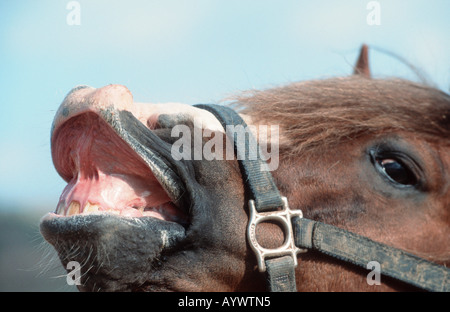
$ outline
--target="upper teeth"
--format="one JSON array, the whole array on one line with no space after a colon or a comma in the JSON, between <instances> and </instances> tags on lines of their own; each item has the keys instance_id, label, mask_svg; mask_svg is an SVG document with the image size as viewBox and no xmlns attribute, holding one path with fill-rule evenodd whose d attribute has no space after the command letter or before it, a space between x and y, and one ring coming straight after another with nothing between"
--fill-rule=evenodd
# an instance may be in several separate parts
<instances>
[{"instance_id":1,"label":"upper teeth","mask_svg":"<svg viewBox=\"0 0 450 312\"><path fill-rule=\"evenodd\" d=\"M83 210L83 213L87 213L98 212L100 207L98 204L92 204L89 202L87 202L87 203Z\"/></svg>"},{"instance_id":2,"label":"upper teeth","mask_svg":"<svg viewBox=\"0 0 450 312\"><path fill-rule=\"evenodd\" d=\"M63 215L66 216L76 215L82 213L86 214L98 212L100 209L100 205L87 202L85 206L81 208L80 202L76 201L72 201L67 208L64 202L60 203L57 208L55 212L57 214Z\"/></svg>"},{"instance_id":3,"label":"upper teeth","mask_svg":"<svg viewBox=\"0 0 450 312\"><path fill-rule=\"evenodd\" d=\"M66 215L72 215L79 214L80 212L80 203L77 201L72 201L66 211Z\"/></svg>"}]
</instances>

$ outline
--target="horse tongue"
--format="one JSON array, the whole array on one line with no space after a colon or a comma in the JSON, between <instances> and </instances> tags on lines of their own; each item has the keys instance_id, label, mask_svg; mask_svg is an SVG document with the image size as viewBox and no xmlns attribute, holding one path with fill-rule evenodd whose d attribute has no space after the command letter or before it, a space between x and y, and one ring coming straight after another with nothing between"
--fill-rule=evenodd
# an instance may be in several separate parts
<instances>
[{"instance_id":1,"label":"horse tongue","mask_svg":"<svg viewBox=\"0 0 450 312\"><path fill-rule=\"evenodd\" d=\"M71 180L61 195L59 208L56 213L67 215L100 211L107 211L125 216L140 217L145 207L155 207L171 200L153 176L145 178L121 174L106 174L98 170L97 173L89 176L81 174L75 179Z\"/></svg>"}]
</instances>

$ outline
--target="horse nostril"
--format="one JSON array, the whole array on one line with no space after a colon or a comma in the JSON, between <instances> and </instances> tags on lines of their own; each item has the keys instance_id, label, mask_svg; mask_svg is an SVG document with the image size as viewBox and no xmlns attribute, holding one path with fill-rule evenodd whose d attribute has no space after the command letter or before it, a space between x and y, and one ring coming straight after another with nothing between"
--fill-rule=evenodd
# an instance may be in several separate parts
<instances>
[{"instance_id":1,"label":"horse nostril","mask_svg":"<svg viewBox=\"0 0 450 312\"><path fill-rule=\"evenodd\" d=\"M182 114L167 114L163 113L156 116L152 116L148 121L149 127L151 120L153 125L153 129L166 128L172 128L177 125L182 124L187 124L192 123L188 115Z\"/></svg>"}]
</instances>

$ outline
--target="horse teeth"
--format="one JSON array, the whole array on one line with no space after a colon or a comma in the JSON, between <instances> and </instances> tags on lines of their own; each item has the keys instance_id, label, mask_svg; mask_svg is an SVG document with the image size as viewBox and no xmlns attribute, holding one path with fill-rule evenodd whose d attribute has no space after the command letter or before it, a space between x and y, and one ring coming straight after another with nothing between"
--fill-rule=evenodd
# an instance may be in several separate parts
<instances>
[{"instance_id":1,"label":"horse teeth","mask_svg":"<svg viewBox=\"0 0 450 312\"><path fill-rule=\"evenodd\" d=\"M135 206L132 208L139 210L141 213L145 211L145 207L135 207Z\"/></svg>"},{"instance_id":2,"label":"horse teeth","mask_svg":"<svg viewBox=\"0 0 450 312\"><path fill-rule=\"evenodd\" d=\"M89 202L87 202L87 203L83 210L83 213L94 213L99 211L100 205L96 204L92 204Z\"/></svg>"},{"instance_id":3,"label":"horse teeth","mask_svg":"<svg viewBox=\"0 0 450 312\"><path fill-rule=\"evenodd\" d=\"M68 216L75 215L80 213L80 203L77 201L72 201L69 206L67 210L65 215Z\"/></svg>"}]
</instances>

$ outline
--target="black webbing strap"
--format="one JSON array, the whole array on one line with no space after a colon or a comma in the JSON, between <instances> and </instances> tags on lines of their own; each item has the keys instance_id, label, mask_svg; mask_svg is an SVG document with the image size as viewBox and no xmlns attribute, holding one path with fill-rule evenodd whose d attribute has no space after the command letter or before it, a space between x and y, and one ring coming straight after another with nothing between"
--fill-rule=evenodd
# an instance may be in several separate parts
<instances>
[{"instance_id":1,"label":"black webbing strap","mask_svg":"<svg viewBox=\"0 0 450 312\"><path fill-rule=\"evenodd\" d=\"M366 268L367 264L372 261L377 261L380 265L381 274L388 276L429 291L450 292L450 269L410 254L403 251L372 240L366 237L352 233L334 226L311 220L296 217L292 219L295 236L295 242L298 247L312 249L344 261L349 262L361 267Z\"/></svg>"},{"instance_id":2,"label":"black webbing strap","mask_svg":"<svg viewBox=\"0 0 450 312\"><path fill-rule=\"evenodd\" d=\"M293 259L291 256L286 256L282 257L266 260L265 262L267 274L267 279L269 290L272 292L296 292L295 267Z\"/></svg>"},{"instance_id":3,"label":"black webbing strap","mask_svg":"<svg viewBox=\"0 0 450 312\"><path fill-rule=\"evenodd\" d=\"M283 206L283 202L265 161L260 158L261 154L259 146L256 141L255 137L250 132L244 120L233 110L227 107L213 104L197 104L196 107L204 109L210 112L219 120L229 137L233 139L234 147L244 182L250 191L250 195L254 201L256 210L260 212L275 210ZM266 260L267 281L271 291L296 291L294 264L292 257L281 257ZM244 140L240 140L241 136L237 130L232 132L226 127L230 125L236 130L236 126L242 126L242 130L246 131Z\"/></svg>"},{"instance_id":4,"label":"black webbing strap","mask_svg":"<svg viewBox=\"0 0 450 312\"><path fill-rule=\"evenodd\" d=\"M228 136L233 139L235 151L238 159L245 184L250 188L252 198L255 202L257 212L275 210L283 205L279 192L265 161L260 158L261 153L255 138L247 128L247 126L243 119L233 110L227 107L213 104L199 104L195 106L209 111L220 121ZM231 133L227 129L228 125L235 126L242 126L246 130L245 140L239 140L240 136L238 130Z\"/></svg>"}]
</instances>

